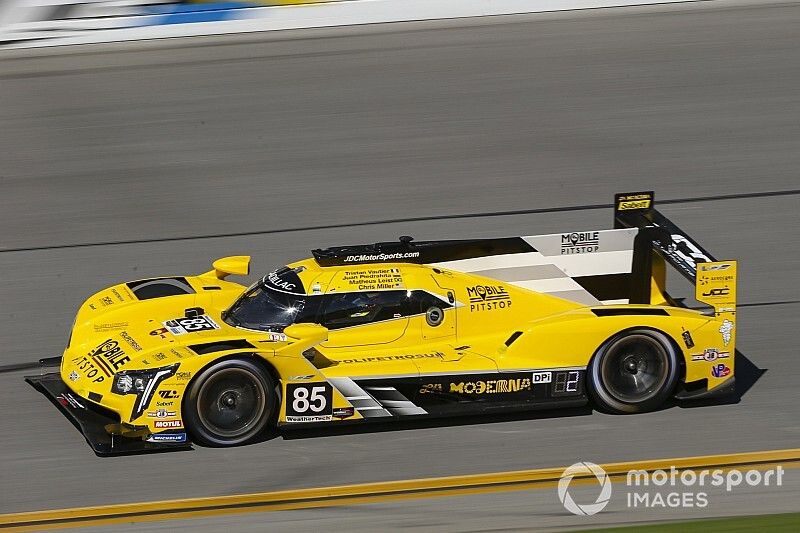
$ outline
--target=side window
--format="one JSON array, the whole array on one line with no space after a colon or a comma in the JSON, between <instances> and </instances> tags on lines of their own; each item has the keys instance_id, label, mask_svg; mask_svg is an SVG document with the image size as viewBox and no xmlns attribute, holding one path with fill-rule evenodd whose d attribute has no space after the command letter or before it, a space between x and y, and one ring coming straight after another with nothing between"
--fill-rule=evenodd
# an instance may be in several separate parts
<instances>
[{"instance_id":1,"label":"side window","mask_svg":"<svg viewBox=\"0 0 800 533\"><path fill-rule=\"evenodd\" d=\"M445 300L443 300L423 290L413 290L411 296L409 303L409 315L424 314L432 307L437 307L441 309L447 309L453 306Z\"/></svg>"},{"instance_id":2,"label":"side window","mask_svg":"<svg viewBox=\"0 0 800 533\"><path fill-rule=\"evenodd\" d=\"M328 295L322 321L323 325L330 329L335 329L354 326L398 318L409 315L407 290L385 291L357 292Z\"/></svg>"}]
</instances>

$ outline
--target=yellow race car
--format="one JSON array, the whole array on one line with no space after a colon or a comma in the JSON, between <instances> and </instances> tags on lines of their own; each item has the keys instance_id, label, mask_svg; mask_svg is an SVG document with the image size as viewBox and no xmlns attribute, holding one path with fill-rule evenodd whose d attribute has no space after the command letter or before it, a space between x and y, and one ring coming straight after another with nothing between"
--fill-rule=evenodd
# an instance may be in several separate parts
<instances>
[{"instance_id":1,"label":"yellow race car","mask_svg":"<svg viewBox=\"0 0 800 533\"><path fill-rule=\"evenodd\" d=\"M226 278L249 273L249 257L229 257L214 261L212 271L194 276L173 276L122 283L93 295L80 308L64 355L41 363L60 365L60 372L25 378L50 398L81 431L98 455L187 447L193 442L210 446L240 445L254 440L270 428L394 420L405 417L444 416L585 405L588 401L606 412L633 413L659 408L668 398L693 399L732 393L734 386L736 261L718 261L654 208L653 192L618 194L615 199L615 229L496 239L416 242L406 236L395 242L314 250L313 257L274 270L247 288ZM707 313L681 307L665 292L666 265L671 265L697 285L695 299L712 307Z\"/></svg>"}]
</instances>

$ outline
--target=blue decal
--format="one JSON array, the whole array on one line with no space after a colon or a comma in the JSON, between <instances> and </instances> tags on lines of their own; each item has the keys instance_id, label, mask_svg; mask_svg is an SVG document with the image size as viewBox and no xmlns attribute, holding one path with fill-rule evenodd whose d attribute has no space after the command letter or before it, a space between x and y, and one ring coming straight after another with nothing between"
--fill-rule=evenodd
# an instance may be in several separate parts
<instances>
[{"instance_id":1,"label":"blue decal","mask_svg":"<svg viewBox=\"0 0 800 533\"><path fill-rule=\"evenodd\" d=\"M213 22L231 20L242 18L241 10L255 7L254 5L241 2L218 2L220 3L196 4L175 4L152 6L148 8L148 14L155 15L142 24L146 26L206 22Z\"/></svg>"},{"instance_id":2,"label":"blue decal","mask_svg":"<svg viewBox=\"0 0 800 533\"><path fill-rule=\"evenodd\" d=\"M187 440L187 435L184 433L161 433L159 434L152 434L147 440L150 442L168 442L185 443Z\"/></svg>"}]
</instances>

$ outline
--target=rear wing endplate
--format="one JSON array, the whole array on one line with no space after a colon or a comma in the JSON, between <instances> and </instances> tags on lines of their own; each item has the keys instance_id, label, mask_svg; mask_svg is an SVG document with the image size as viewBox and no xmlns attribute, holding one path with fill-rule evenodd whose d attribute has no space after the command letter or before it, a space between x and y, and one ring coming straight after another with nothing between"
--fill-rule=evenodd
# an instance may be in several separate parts
<instances>
[{"instance_id":1,"label":"rear wing endplate","mask_svg":"<svg viewBox=\"0 0 800 533\"><path fill-rule=\"evenodd\" d=\"M666 275L665 264L671 265L695 286L695 299L713 307L717 316L735 314L736 298L736 279L737 263L733 260L719 261L701 245L655 208L655 200L653 191L616 194L614 204L614 228L638 228L639 232L634 240L631 296L630 303L674 303L665 291Z\"/></svg>"}]
</instances>

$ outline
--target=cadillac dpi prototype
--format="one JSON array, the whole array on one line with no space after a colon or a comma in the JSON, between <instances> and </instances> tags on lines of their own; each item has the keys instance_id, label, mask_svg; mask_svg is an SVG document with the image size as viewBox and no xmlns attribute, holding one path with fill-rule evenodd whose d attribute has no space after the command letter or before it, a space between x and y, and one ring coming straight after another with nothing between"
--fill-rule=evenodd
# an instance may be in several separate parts
<instances>
[{"instance_id":1,"label":"cadillac dpi prototype","mask_svg":"<svg viewBox=\"0 0 800 533\"><path fill-rule=\"evenodd\" d=\"M250 442L279 427L374 422L411 418L592 405L607 412L634 413L656 409L671 397L683 400L730 394L734 388L736 261L719 261L655 209L652 191L615 195L615 229L493 239L417 242L402 236L399 241L313 250L313 257L274 270L249 287L227 281L228 276L249 274L249 257L228 257L213 262L213 270L200 275L162 277L119 284L93 295L80 307L63 357L41 360L44 365L60 364L60 372L25 378L52 400L81 431L98 455L189 447L192 442L208 446L232 446ZM667 264L675 268L696 286L695 300L711 307L706 313L681 307L665 290Z\"/></svg>"}]
</instances>

